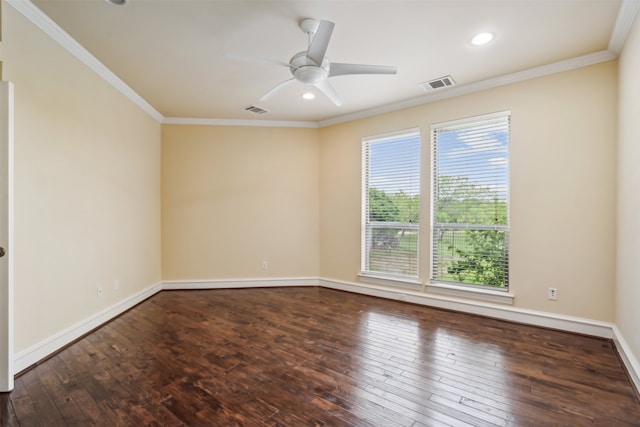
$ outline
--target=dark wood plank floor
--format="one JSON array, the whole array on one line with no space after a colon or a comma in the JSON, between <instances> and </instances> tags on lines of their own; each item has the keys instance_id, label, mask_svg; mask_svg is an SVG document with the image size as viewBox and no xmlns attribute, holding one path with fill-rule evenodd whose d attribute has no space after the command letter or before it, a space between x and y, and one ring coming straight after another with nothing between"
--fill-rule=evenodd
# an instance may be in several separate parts
<instances>
[{"instance_id":1,"label":"dark wood plank floor","mask_svg":"<svg viewBox=\"0 0 640 427\"><path fill-rule=\"evenodd\" d=\"M17 378L14 392L0 395L0 422L12 426L143 426L479 426L640 426L640 404L610 341L320 288L278 288L237 290L163 291Z\"/></svg>"}]
</instances>

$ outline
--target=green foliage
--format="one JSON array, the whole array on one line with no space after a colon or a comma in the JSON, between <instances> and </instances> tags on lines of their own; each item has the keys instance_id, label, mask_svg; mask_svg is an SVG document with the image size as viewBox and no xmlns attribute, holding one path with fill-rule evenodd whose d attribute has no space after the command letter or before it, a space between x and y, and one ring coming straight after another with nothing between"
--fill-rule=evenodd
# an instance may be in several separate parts
<instances>
[{"instance_id":1,"label":"green foliage","mask_svg":"<svg viewBox=\"0 0 640 427\"><path fill-rule=\"evenodd\" d=\"M446 248L451 255L438 257L446 262L447 280L500 287L506 286L507 278L505 254L506 246L505 232L493 230L452 230L442 231L438 238L438 244L441 249ZM508 207L506 200L500 200L495 192L488 188L473 183L465 176L440 176L439 181L436 217L437 222L443 224L465 224L506 225ZM444 239L444 233L451 235L448 239Z\"/></svg>"},{"instance_id":2,"label":"green foliage","mask_svg":"<svg viewBox=\"0 0 640 427\"><path fill-rule=\"evenodd\" d=\"M487 285L497 287L505 287L507 282L505 259L505 232L493 230L462 230L464 245L449 245L448 249L452 251L457 255L457 259L450 263L447 270L458 282Z\"/></svg>"},{"instance_id":3,"label":"green foliage","mask_svg":"<svg viewBox=\"0 0 640 427\"><path fill-rule=\"evenodd\" d=\"M373 188L369 188L369 220L371 221L394 222L399 221L400 215L400 211L393 201L384 191Z\"/></svg>"},{"instance_id":4,"label":"green foliage","mask_svg":"<svg viewBox=\"0 0 640 427\"><path fill-rule=\"evenodd\" d=\"M398 208L399 218L399 222L412 223L419 223L419 195L409 196L401 190L400 192L392 194L389 196L393 203Z\"/></svg>"},{"instance_id":5,"label":"green foliage","mask_svg":"<svg viewBox=\"0 0 640 427\"><path fill-rule=\"evenodd\" d=\"M472 183L466 176L440 176L437 192L436 221L440 223L459 224L492 224L507 225L507 202L499 199L495 193L489 188Z\"/></svg>"},{"instance_id":6,"label":"green foliage","mask_svg":"<svg viewBox=\"0 0 640 427\"><path fill-rule=\"evenodd\" d=\"M397 193L388 194L385 191L374 188L369 188L369 221L419 223L419 195L409 196L401 190Z\"/></svg>"}]
</instances>

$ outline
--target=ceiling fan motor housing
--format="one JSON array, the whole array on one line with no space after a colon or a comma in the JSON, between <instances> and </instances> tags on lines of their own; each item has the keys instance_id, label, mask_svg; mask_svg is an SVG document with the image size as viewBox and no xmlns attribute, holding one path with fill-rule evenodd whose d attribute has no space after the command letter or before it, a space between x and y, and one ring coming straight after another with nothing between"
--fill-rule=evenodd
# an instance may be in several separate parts
<instances>
[{"instance_id":1,"label":"ceiling fan motor housing","mask_svg":"<svg viewBox=\"0 0 640 427\"><path fill-rule=\"evenodd\" d=\"M303 51L298 53L291 58L290 63L290 70L295 79L305 84L316 84L324 80L328 77L330 63L326 57L323 58L322 64L319 65L307 57L307 52Z\"/></svg>"}]
</instances>

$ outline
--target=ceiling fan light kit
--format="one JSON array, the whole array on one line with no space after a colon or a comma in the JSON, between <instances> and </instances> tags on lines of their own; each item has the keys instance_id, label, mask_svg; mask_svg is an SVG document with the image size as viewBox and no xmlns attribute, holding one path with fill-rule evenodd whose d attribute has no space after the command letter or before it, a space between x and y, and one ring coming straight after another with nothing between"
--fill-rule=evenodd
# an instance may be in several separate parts
<instances>
[{"instance_id":1,"label":"ceiling fan light kit","mask_svg":"<svg viewBox=\"0 0 640 427\"><path fill-rule=\"evenodd\" d=\"M330 21L324 20L318 21L307 17L299 23L301 30L308 35L308 49L294 55L287 64L293 77L275 86L260 98L260 101L264 101L295 81L315 87L319 90L337 106L341 106L344 102L333 86L329 83L328 78L337 76L363 74L397 74L397 68L389 66L340 63L331 63L325 55L330 41L335 24ZM281 61L268 60L256 58L252 62L265 62L280 65ZM252 60L241 55L226 55L231 59Z\"/></svg>"}]
</instances>

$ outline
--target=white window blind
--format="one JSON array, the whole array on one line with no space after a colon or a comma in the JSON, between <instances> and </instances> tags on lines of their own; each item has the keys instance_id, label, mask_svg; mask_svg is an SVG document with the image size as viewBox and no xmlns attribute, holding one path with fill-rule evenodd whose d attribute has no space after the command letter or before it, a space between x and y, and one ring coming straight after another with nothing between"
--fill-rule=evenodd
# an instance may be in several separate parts
<instances>
[{"instance_id":1,"label":"white window blind","mask_svg":"<svg viewBox=\"0 0 640 427\"><path fill-rule=\"evenodd\" d=\"M433 155L432 160L432 222L432 281L471 285L484 285L507 290L509 280L508 269L509 225L509 152L510 112L505 112L459 121L446 123L432 126Z\"/></svg>"},{"instance_id":2,"label":"white window blind","mask_svg":"<svg viewBox=\"0 0 640 427\"><path fill-rule=\"evenodd\" d=\"M418 128L406 131L363 139L363 194L362 269L363 273L372 273L376 275L405 277L416 279L418 275L418 248L420 181L420 134Z\"/></svg>"}]
</instances>

